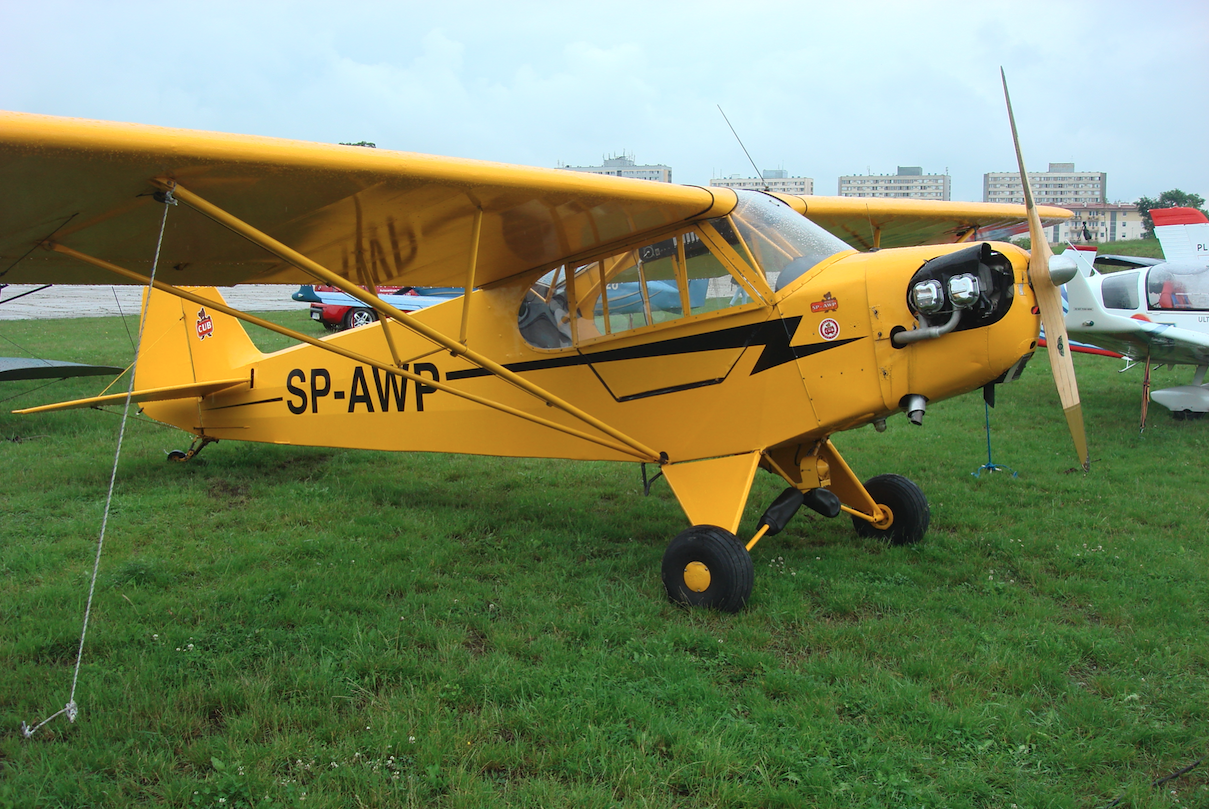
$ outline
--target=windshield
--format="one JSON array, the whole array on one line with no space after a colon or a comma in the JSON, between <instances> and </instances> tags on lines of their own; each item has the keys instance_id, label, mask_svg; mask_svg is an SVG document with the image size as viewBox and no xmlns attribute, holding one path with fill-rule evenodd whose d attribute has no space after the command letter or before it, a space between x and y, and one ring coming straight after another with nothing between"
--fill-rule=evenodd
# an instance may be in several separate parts
<instances>
[{"instance_id":1,"label":"windshield","mask_svg":"<svg viewBox=\"0 0 1209 809\"><path fill-rule=\"evenodd\" d=\"M746 257L763 271L773 289L778 291L821 261L840 252L851 251L850 246L777 199L760 192L737 190L738 204L730 216L749 253Z\"/></svg>"}]
</instances>

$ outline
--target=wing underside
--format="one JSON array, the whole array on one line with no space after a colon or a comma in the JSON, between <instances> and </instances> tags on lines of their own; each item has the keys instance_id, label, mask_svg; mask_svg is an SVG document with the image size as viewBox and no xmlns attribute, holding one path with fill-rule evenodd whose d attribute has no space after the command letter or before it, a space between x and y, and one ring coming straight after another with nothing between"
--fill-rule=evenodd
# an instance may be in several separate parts
<instances>
[{"instance_id":1,"label":"wing underside","mask_svg":"<svg viewBox=\"0 0 1209 809\"><path fill-rule=\"evenodd\" d=\"M1013 204L940 201L906 199L798 196L794 198L807 217L858 249L887 248L981 240L1006 240L1028 232L1025 207ZM1051 206L1038 206L1044 227L1069 218L1072 214L1068 210Z\"/></svg>"},{"instance_id":2,"label":"wing underside","mask_svg":"<svg viewBox=\"0 0 1209 809\"><path fill-rule=\"evenodd\" d=\"M683 222L728 213L737 200L731 189L682 186L579 173L363 148L5 112L0 116L0 280L9 283L130 283L126 280L62 254L38 248L52 242L142 274L149 272L163 213L156 191L174 183L357 285L464 286L473 263L475 286L482 286L592 252L601 246L667 230ZM949 242L1001 236L1024 221L1024 206L879 199L777 196L859 249ZM160 265L163 280L179 285L224 286L245 283L310 283L314 277L259 248L191 207L182 205L168 211ZM1069 215L1059 209L1045 209L1046 217Z\"/></svg>"},{"instance_id":3,"label":"wing underside","mask_svg":"<svg viewBox=\"0 0 1209 809\"><path fill-rule=\"evenodd\" d=\"M145 272L151 263L163 209L156 200L157 180L178 184L344 277L363 284L464 285L470 263L475 221L481 211L476 284L487 284L627 236L658 230L719 208L725 214L736 199L729 189L707 189L371 149L0 112L0 274L4 282L121 283L121 279L37 247L48 239L132 270ZM172 283L210 286L243 283L308 283L311 277L250 244L196 211L181 206L168 214L161 264Z\"/></svg>"}]
</instances>

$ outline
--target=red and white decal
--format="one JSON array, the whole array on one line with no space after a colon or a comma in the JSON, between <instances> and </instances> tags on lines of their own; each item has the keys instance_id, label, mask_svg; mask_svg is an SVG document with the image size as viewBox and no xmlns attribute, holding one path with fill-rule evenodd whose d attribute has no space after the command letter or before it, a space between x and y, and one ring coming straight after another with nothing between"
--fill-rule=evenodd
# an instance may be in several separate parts
<instances>
[{"instance_id":1,"label":"red and white decal","mask_svg":"<svg viewBox=\"0 0 1209 809\"><path fill-rule=\"evenodd\" d=\"M212 336L214 328L212 318L203 307L197 313L196 329L199 340L203 340L208 337Z\"/></svg>"},{"instance_id":2,"label":"red and white decal","mask_svg":"<svg viewBox=\"0 0 1209 809\"><path fill-rule=\"evenodd\" d=\"M840 333L840 326L836 320L831 318L826 318L819 325L819 334L824 340L831 341L837 338Z\"/></svg>"},{"instance_id":3,"label":"red and white decal","mask_svg":"<svg viewBox=\"0 0 1209 809\"><path fill-rule=\"evenodd\" d=\"M830 292L826 292L822 301L813 302L810 304L811 312L814 313L837 310L839 305L838 300L832 296Z\"/></svg>"}]
</instances>

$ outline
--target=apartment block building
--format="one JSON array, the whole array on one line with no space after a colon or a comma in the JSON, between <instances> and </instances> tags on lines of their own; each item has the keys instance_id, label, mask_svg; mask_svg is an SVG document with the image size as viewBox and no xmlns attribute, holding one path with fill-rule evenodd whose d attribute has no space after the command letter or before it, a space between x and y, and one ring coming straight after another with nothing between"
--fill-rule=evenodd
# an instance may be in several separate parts
<instances>
[{"instance_id":1,"label":"apartment block building","mask_svg":"<svg viewBox=\"0 0 1209 809\"><path fill-rule=\"evenodd\" d=\"M669 166L661 164L653 165L637 165L633 155L624 153L619 156L605 157L601 166L569 166L560 164L558 168L570 171L575 171L669 183L672 182L672 170Z\"/></svg>"},{"instance_id":2,"label":"apartment block building","mask_svg":"<svg viewBox=\"0 0 1209 809\"><path fill-rule=\"evenodd\" d=\"M1068 207L1072 206L1106 202L1106 172L1076 171L1074 163L1050 163L1047 172L1027 172L1036 203ZM1023 189L1018 171L992 172L984 174L983 202L1024 203Z\"/></svg>"},{"instance_id":3,"label":"apartment block building","mask_svg":"<svg viewBox=\"0 0 1209 809\"><path fill-rule=\"evenodd\" d=\"M1062 205L1074 213L1072 218L1048 230L1057 232L1057 238L1052 241L1059 243L1069 241L1073 243L1086 242L1106 242L1139 239L1143 238L1143 219L1135 204L1129 203L1085 203L1076 205Z\"/></svg>"},{"instance_id":4,"label":"apartment block building","mask_svg":"<svg viewBox=\"0 0 1209 809\"><path fill-rule=\"evenodd\" d=\"M715 178L710 180L710 186L740 189L763 190L796 195L812 195L814 191L814 182L812 178L789 176L788 171L784 169L762 170L762 178L753 177L743 178L739 175L732 175L726 178Z\"/></svg>"},{"instance_id":5,"label":"apartment block building","mask_svg":"<svg viewBox=\"0 0 1209 809\"><path fill-rule=\"evenodd\" d=\"M895 175L841 175L838 180L838 195L844 197L875 197L910 198L936 200L951 200L951 177L947 174L924 174L921 167L899 166Z\"/></svg>"}]
</instances>

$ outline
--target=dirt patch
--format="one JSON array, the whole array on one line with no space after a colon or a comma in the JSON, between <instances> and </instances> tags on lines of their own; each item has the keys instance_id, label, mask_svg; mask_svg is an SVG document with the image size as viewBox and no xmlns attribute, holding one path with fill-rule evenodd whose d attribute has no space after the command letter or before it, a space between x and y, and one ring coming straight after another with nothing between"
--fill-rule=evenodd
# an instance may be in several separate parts
<instances>
[{"instance_id":1,"label":"dirt patch","mask_svg":"<svg viewBox=\"0 0 1209 809\"><path fill-rule=\"evenodd\" d=\"M218 479L211 482L207 492L211 498L225 503L230 507L240 506L246 503L248 498L249 488L246 484L236 484L222 479Z\"/></svg>"}]
</instances>

